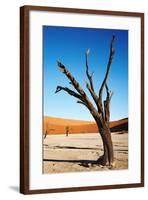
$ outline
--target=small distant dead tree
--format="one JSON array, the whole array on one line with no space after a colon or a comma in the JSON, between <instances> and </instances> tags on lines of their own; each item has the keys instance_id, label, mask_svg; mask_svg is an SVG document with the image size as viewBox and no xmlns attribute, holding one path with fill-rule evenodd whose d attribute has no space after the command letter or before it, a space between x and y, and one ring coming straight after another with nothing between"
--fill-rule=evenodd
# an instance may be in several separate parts
<instances>
[{"instance_id":1,"label":"small distant dead tree","mask_svg":"<svg viewBox=\"0 0 148 200\"><path fill-rule=\"evenodd\" d=\"M48 133L46 129L46 131L44 135L44 139L46 139Z\"/></svg>"},{"instance_id":2,"label":"small distant dead tree","mask_svg":"<svg viewBox=\"0 0 148 200\"><path fill-rule=\"evenodd\" d=\"M54 129L48 129L48 125L47 127L48 131L46 129L44 136L44 138L45 140L48 134L49 132L50 134L50 131L56 130Z\"/></svg>"},{"instance_id":3,"label":"small distant dead tree","mask_svg":"<svg viewBox=\"0 0 148 200\"><path fill-rule=\"evenodd\" d=\"M98 92L98 95L95 91L93 81L93 73L90 74L89 69L88 62L88 58L89 50L86 50L85 56L86 62L86 74L88 81L87 83L86 81L86 87L90 94L91 94L93 101L91 101L86 93L77 81L69 71L62 63L58 61L58 65L61 72L68 78L70 82L69 83L73 86L75 90L72 90L67 87L57 86L55 93L57 93L61 91L65 91L66 92L70 95L76 98L78 103L85 106L89 111L93 117L97 125L100 135L102 139L104 152L102 156L96 161L96 163L104 165L109 165L110 167L114 166L114 155L113 146L110 129L109 127L110 115L110 104L113 93L109 89L107 83L107 81L110 69L115 51L114 46L115 36L113 35L111 40L109 54L108 62L106 72L100 88ZM104 88L106 92L106 98L103 102L102 97L103 92ZM94 102L95 106L93 104Z\"/></svg>"},{"instance_id":4,"label":"small distant dead tree","mask_svg":"<svg viewBox=\"0 0 148 200\"><path fill-rule=\"evenodd\" d=\"M69 132L69 126L66 126L66 136L68 136Z\"/></svg>"}]
</instances>

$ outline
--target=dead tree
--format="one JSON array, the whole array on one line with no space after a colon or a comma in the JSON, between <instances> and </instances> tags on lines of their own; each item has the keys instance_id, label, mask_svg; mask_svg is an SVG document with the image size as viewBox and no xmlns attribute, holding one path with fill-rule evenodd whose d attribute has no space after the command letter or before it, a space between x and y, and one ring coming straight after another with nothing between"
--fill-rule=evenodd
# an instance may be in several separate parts
<instances>
[{"instance_id":1,"label":"dead tree","mask_svg":"<svg viewBox=\"0 0 148 200\"><path fill-rule=\"evenodd\" d=\"M66 126L66 136L70 135L69 134L69 126Z\"/></svg>"},{"instance_id":2,"label":"dead tree","mask_svg":"<svg viewBox=\"0 0 148 200\"><path fill-rule=\"evenodd\" d=\"M54 130L56 129L48 129L48 127L44 135L44 139L46 139L47 135L51 133L49 132ZM48 131L47 132L47 130L48 130Z\"/></svg>"},{"instance_id":3,"label":"dead tree","mask_svg":"<svg viewBox=\"0 0 148 200\"><path fill-rule=\"evenodd\" d=\"M46 139L48 133L46 129L46 131L44 135L44 139Z\"/></svg>"},{"instance_id":4,"label":"dead tree","mask_svg":"<svg viewBox=\"0 0 148 200\"><path fill-rule=\"evenodd\" d=\"M109 54L108 62L106 72L102 83L100 89L99 88L98 95L95 91L93 81L93 73L90 74L89 69L88 62L88 58L89 50L87 50L85 54L86 64L86 74L88 81L87 83L86 81L86 87L90 94L91 94L93 101L89 99L89 98L85 92L77 81L69 71L62 63L58 61L58 65L61 72L68 78L70 82L69 83L73 86L75 90L72 90L67 87L57 86L55 93L57 93L61 91L65 91L66 92L77 99L77 103L84 105L89 111L93 117L97 125L100 135L102 139L104 152L102 156L95 162L99 164L113 166L114 164L114 156L113 145L109 126L110 116L110 104L111 98L113 94L108 88L107 81L110 69L115 51L114 46L115 36L113 35L111 40ZM102 98L103 91L105 88L106 94L106 98L104 101Z\"/></svg>"}]
</instances>

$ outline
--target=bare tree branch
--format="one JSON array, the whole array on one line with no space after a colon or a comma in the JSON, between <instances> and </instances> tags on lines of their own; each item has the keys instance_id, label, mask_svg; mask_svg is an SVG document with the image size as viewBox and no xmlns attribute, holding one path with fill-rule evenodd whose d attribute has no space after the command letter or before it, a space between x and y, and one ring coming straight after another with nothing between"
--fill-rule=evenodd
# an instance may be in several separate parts
<instances>
[{"instance_id":1,"label":"bare tree branch","mask_svg":"<svg viewBox=\"0 0 148 200\"><path fill-rule=\"evenodd\" d=\"M105 83L105 86L107 95L106 100L109 101L110 97L110 93L107 83Z\"/></svg>"},{"instance_id":2,"label":"bare tree branch","mask_svg":"<svg viewBox=\"0 0 148 200\"><path fill-rule=\"evenodd\" d=\"M61 62L57 61L60 71L65 74L70 81L70 84L74 86L74 87L81 96L86 96L86 95L84 91L80 86L79 84L71 74L68 70Z\"/></svg>"},{"instance_id":3,"label":"bare tree branch","mask_svg":"<svg viewBox=\"0 0 148 200\"><path fill-rule=\"evenodd\" d=\"M99 103L99 99L94 90L93 82L92 75L93 77L93 72L92 72L91 76L89 72L88 59L89 49L87 49L85 54L86 58L86 74L89 81L89 83L86 83L86 87L90 93L97 107L99 113L100 111L102 114L103 110Z\"/></svg>"},{"instance_id":4,"label":"bare tree branch","mask_svg":"<svg viewBox=\"0 0 148 200\"><path fill-rule=\"evenodd\" d=\"M111 99L113 95L113 92L109 91L109 89L107 83L105 85L107 95L106 99L110 102Z\"/></svg>"},{"instance_id":5,"label":"bare tree branch","mask_svg":"<svg viewBox=\"0 0 148 200\"><path fill-rule=\"evenodd\" d=\"M66 91L66 92L72 96L76 97L77 98L82 101L83 101L82 97L80 97L82 96L72 90L66 87L58 86L57 87L55 93L57 93L61 91L62 90Z\"/></svg>"},{"instance_id":6,"label":"bare tree branch","mask_svg":"<svg viewBox=\"0 0 148 200\"><path fill-rule=\"evenodd\" d=\"M111 92L110 97L110 102L112 97L114 93L114 92Z\"/></svg>"},{"instance_id":7,"label":"bare tree branch","mask_svg":"<svg viewBox=\"0 0 148 200\"><path fill-rule=\"evenodd\" d=\"M115 52L115 48L114 50L113 46L115 38L115 37L113 34L110 46L110 50L109 59L108 61L106 73L103 81L99 91L99 100L101 103L102 99L102 94L105 84L107 80L110 68L111 64L112 64L113 56Z\"/></svg>"},{"instance_id":8,"label":"bare tree branch","mask_svg":"<svg viewBox=\"0 0 148 200\"><path fill-rule=\"evenodd\" d=\"M109 122L110 118L110 103L113 93L114 92L109 91L107 84L108 83L105 83L106 93L107 93L106 100L104 102L104 111L105 121L108 122Z\"/></svg>"},{"instance_id":9,"label":"bare tree branch","mask_svg":"<svg viewBox=\"0 0 148 200\"><path fill-rule=\"evenodd\" d=\"M85 54L86 58L86 74L90 84L91 90L94 91L93 80L92 81L93 71L91 75L90 76L89 72L88 59L89 49L87 49Z\"/></svg>"},{"instance_id":10,"label":"bare tree branch","mask_svg":"<svg viewBox=\"0 0 148 200\"><path fill-rule=\"evenodd\" d=\"M94 91L92 89L88 83L86 83L86 87L89 91L97 107L99 114L101 112L102 114L103 111L99 103L98 97Z\"/></svg>"},{"instance_id":11,"label":"bare tree branch","mask_svg":"<svg viewBox=\"0 0 148 200\"><path fill-rule=\"evenodd\" d=\"M85 105L87 108L87 103L86 105L83 101L77 101L77 103Z\"/></svg>"},{"instance_id":12,"label":"bare tree branch","mask_svg":"<svg viewBox=\"0 0 148 200\"><path fill-rule=\"evenodd\" d=\"M80 86L79 84L68 70L61 62L58 62L58 66L59 66L61 72L65 74L70 81L70 84L76 89L78 93L77 93L73 91L68 88L63 87L59 86L57 87L56 92L56 93L62 90L66 91L66 92L75 97L79 99L86 104L86 106L90 112L91 112L93 116L96 116L102 120L101 117L100 112L99 114L96 108L95 108L93 104L89 99L85 92L84 91Z\"/></svg>"}]
</instances>

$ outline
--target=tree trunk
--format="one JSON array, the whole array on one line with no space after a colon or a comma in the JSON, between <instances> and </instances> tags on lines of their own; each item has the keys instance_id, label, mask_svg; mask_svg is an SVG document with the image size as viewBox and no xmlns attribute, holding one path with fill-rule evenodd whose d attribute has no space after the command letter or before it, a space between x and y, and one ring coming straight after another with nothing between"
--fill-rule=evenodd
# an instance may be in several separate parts
<instances>
[{"instance_id":1,"label":"tree trunk","mask_svg":"<svg viewBox=\"0 0 148 200\"><path fill-rule=\"evenodd\" d=\"M106 165L113 166L114 164L114 154L112 140L110 130L107 126L106 128L106 125L102 125L105 126L101 128L98 126L102 140L103 144L103 148L104 152L102 156L98 159L98 163L99 163L105 166Z\"/></svg>"}]
</instances>

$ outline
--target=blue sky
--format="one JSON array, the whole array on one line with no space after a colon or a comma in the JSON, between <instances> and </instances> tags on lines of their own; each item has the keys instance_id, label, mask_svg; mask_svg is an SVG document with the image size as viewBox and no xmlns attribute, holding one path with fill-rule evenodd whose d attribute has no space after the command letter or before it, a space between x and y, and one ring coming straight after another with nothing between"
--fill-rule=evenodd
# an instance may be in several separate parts
<instances>
[{"instance_id":1,"label":"blue sky","mask_svg":"<svg viewBox=\"0 0 148 200\"><path fill-rule=\"evenodd\" d=\"M60 27L50 26L43 26L43 70L44 110L44 115L47 116L59 117L71 119L93 120L91 115L85 106L76 103L77 99L67 94L66 92L62 91L56 94L55 93L57 85L65 86L73 89L65 75L60 72L57 65L57 60L61 61L69 70L80 84L82 88L86 91L89 97L91 98L86 89L85 85L87 80L85 72L85 53L86 49L90 49L89 58L89 68L90 72L94 72L93 78L94 80L94 86L97 93L104 77L108 60L109 54L109 48L111 39L113 34L115 35L115 53L112 65L110 70L109 77L107 82L110 90L114 92L111 103L111 120L119 120L117 119L128 117L128 30L99 29L85 28Z\"/></svg>"}]
</instances>

